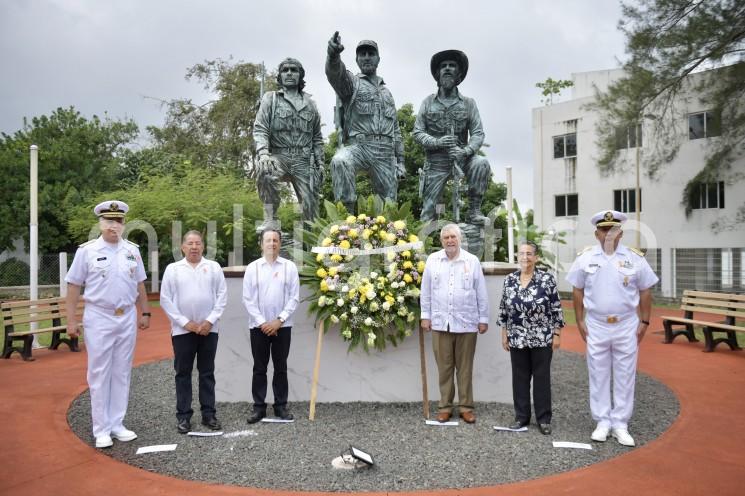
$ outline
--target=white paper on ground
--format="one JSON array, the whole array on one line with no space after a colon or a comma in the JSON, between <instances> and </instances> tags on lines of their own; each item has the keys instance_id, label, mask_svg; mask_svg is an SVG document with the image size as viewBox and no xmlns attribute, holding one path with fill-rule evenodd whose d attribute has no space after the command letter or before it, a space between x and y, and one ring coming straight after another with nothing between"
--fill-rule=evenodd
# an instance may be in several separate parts
<instances>
[{"instance_id":1,"label":"white paper on ground","mask_svg":"<svg viewBox=\"0 0 745 496\"><path fill-rule=\"evenodd\" d=\"M426 420L425 423L427 425L448 426L458 426L460 422L456 421L453 421L441 422L434 420Z\"/></svg>"},{"instance_id":2,"label":"white paper on ground","mask_svg":"<svg viewBox=\"0 0 745 496\"><path fill-rule=\"evenodd\" d=\"M249 436L256 436L258 435L255 431L251 430L243 430L239 431L235 431L233 432L225 433L223 437L228 438L238 437Z\"/></svg>"},{"instance_id":3,"label":"white paper on ground","mask_svg":"<svg viewBox=\"0 0 745 496\"><path fill-rule=\"evenodd\" d=\"M289 420L285 420L278 418L270 418L266 417L261 419L261 422L270 423L293 423L294 419Z\"/></svg>"},{"instance_id":4,"label":"white paper on ground","mask_svg":"<svg viewBox=\"0 0 745 496\"><path fill-rule=\"evenodd\" d=\"M225 433L222 431L202 432L198 431L191 431L186 434L190 436L206 437L221 436Z\"/></svg>"},{"instance_id":5,"label":"white paper on ground","mask_svg":"<svg viewBox=\"0 0 745 496\"><path fill-rule=\"evenodd\" d=\"M527 425L516 429L509 428L511 427L497 426L493 426L493 429L499 431L523 432L528 431Z\"/></svg>"},{"instance_id":6,"label":"white paper on ground","mask_svg":"<svg viewBox=\"0 0 745 496\"><path fill-rule=\"evenodd\" d=\"M586 449L591 450L593 449L590 444L573 442L559 441L553 441L553 447L558 448L565 448Z\"/></svg>"},{"instance_id":7,"label":"white paper on ground","mask_svg":"<svg viewBox=\"0 0 745 496\"><path fill-rule=\"evenodd\" d=\"M144 454L165 451L171 451L176 450L177 444L168 444L164 445L156 445L141 447L136 451L136 454Z\"/></svg>"}]
</instances>

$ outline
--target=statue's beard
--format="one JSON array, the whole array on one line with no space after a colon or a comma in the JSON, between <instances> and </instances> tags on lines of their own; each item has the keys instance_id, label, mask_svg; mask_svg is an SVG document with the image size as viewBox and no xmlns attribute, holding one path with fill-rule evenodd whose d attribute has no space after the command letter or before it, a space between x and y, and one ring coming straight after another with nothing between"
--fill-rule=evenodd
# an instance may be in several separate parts
<instances>
[{"instance_id":1,"label":"statue's beard","mask_svg":"<svg viewBox=\"0 0 745 496\"><path fill-rule=\"evenodd\" d=\"M443 89L450 90L456 86L456 76L449 74L445 74L440 77L440 85Z\"/></svg>"}]
</instances>

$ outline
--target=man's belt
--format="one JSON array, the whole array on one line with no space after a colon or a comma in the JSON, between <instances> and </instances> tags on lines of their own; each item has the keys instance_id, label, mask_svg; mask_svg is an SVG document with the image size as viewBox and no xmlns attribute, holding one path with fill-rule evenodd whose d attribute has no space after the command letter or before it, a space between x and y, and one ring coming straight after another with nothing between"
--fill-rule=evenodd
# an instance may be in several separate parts
<instances>
[{"instance_id":1,"label":"man's belt","mask_svg":"<svg viewBox=\"0 0 745 496\"><path fill-rule=\"evenodd\" d=\"M89 303L87 301L86 305L92 306L97 308L105 312L115 316L122 316L130 309L132 305L117 307L100 305Z\"/></svg>"},{"instance_id":2,"label":"man's belt","mask_svg":"<svg viewBox=\"0 0 745 496\"><path fill-rule=\"evenodd\" d=\"M356 142L360 143L369 142L392 143L394 138L386 135L370 134L364 134L360 133L350 137L349 140L352 143Z\"/></svg>"},{"instance_id":3,"label":"man's belt","mask_svg":"<svg viewBox=\"0 0 745 496\"><path fill-rule=\"evenodd\" d=\"M302 155L310 153L310 147L272 147L272 153L290 155Z\"/></svg>"},{"instance_id":4,"label":"man's belt","mask_svg":"<svg viewBox=\"0 0 745 496\"><path fill-rule=\"evenodd\" d=\"M628 320L630 318L634 315L633 313L627 314L605 315L601 314L597 314L591 313L590 316L595 320L600 322L604 322L610 324L616 324L622 321Z\"/></svg>"}]
</instances>

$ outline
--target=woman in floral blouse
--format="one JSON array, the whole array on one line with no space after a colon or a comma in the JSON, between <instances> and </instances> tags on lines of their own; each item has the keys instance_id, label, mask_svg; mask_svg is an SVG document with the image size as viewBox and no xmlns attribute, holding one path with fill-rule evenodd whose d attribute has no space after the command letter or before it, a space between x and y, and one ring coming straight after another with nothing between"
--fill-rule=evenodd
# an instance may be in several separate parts
<instances>
[{"instance_id":1,"label":"woman in floral blouse","mask_svg":"<svg viewBox=\"0 0 745 496\"><path fill-rule=\"evenodd\" d=\"M551 434L551 391L550 368L553 351L560 346L560 330L565 325L555 278L550 273L536 268L538 258L536 245L530 241L519 244L518 257L520 269L505 278L498 323L502 329L502 347L511 354L513 397L515 413L515 421L511 428L520 428L529 424L531 415L530 388L531 376L533 380L533 398L536 420L543 435Z\"/></svg>"}]
</instances>

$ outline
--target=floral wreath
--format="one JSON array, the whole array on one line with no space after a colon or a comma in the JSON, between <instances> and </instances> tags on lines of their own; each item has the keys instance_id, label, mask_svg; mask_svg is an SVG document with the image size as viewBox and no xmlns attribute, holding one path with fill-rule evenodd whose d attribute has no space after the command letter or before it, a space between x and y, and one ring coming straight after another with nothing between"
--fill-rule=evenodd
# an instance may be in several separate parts
<instances>
[{"instance_id":1,"label":"floral wreath","mask_svg":"<svg viewBox=\"0 0 745 496\"><path fill-rule=\"evenodd\" d=\"M378 212L371 214L348 215L342 204L325 203L328 219L315 221L310 231L304 231L312 249L306 253L304 268L301 272L302 282L312 289L310 311L328 327L338 325L342 338L349 343L349 351L360 345L368 352L371 347L383 351L387 341L395 346L411 333L419 316L419 300L421 280L425 265L424 244L411 232L410 207L408 203L397 209L396 205L389 202L381 209L381 202L373 197L361 201L359 211Z\"/></svg>"}]
</instances>

